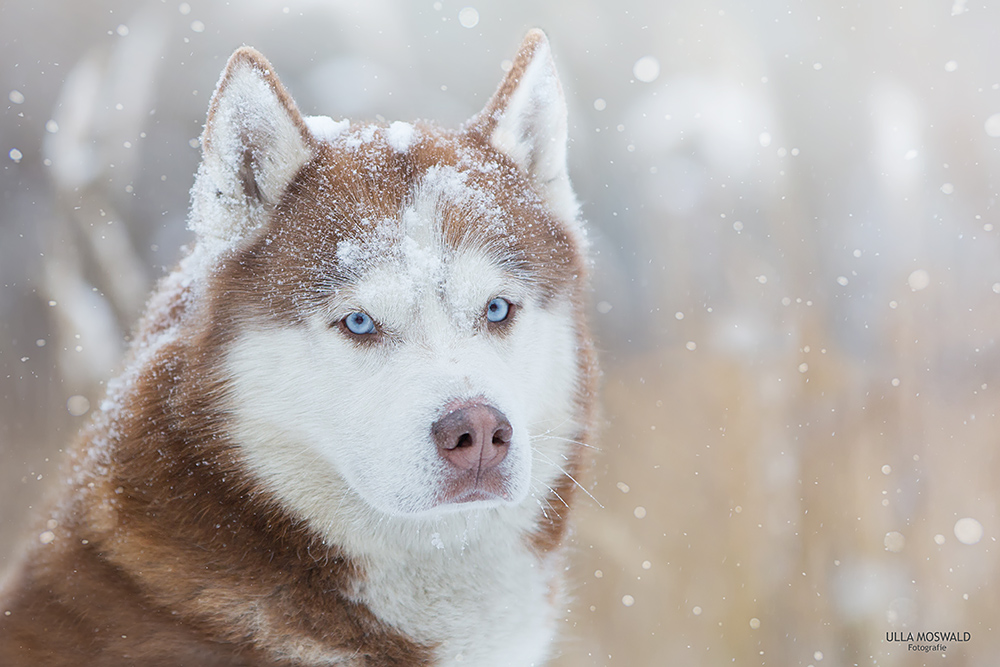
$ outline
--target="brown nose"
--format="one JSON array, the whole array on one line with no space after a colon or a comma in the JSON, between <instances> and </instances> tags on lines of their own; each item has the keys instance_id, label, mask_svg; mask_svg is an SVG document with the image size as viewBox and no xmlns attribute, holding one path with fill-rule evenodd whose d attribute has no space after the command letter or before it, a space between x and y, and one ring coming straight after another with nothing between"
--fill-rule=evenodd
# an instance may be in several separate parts
<instances>
[{"instance_id":1,"label":"brown nose","mask_svg":"<svg viewBox=\"0 0 1000 667\"><path fill-rule=\"evenodd\" d=\"M512 427L503 413L491 406L477 403L451 412L435 422L431 427L432 436L442 457L461 470L471 470L480 473L495 467L504 459L508 451L512 435Z\"/></svg>"}]
</instances>

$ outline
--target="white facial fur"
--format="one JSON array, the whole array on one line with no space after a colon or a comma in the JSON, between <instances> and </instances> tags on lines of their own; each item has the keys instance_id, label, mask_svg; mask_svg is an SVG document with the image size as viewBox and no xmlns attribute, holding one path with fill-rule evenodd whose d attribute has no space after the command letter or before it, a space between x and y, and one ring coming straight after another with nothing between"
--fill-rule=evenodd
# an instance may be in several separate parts
<instances>
[{"instance_id":1,"label":"white facial fur","mask_svg":"<svg viewBox=\"0 0 1000 667\"><path fill-rule=\"evenodd\" d=\"M537 495L554 486L564 446L542 434L571 434L577 372L575 332L568 302L554 301L542 308L530 284L504 273L491 255L478 248L446 249L441 241L437 207L441 192L421 192L401 215L402 231L387 259L365 267L361 278L332 297L327 311L308 314L305 326L249 325L241 333L227 357L237 435L253 463L282 495L291 495L308 504L303 516L336 521L329 508L364 507L386 515L429 515L525 502L535 477ZM456 401L481 400L504 412L514 429L509 453L499 469L507 478L506 499L449 505L438 502L449 470L431 438L430 426ZM382 330L382 341L361 345L334 324L353 311L366 311ZM483 313L488 302L497 295L519 305L508 333L488 331Z\"/></svg>"}]
</instances>

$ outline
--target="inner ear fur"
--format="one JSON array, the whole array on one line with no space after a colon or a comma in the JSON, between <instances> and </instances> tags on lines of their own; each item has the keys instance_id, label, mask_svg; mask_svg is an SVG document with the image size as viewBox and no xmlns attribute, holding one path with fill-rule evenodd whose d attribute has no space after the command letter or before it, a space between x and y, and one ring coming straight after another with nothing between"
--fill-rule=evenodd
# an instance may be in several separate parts
<instances>
[{"instance_id":1,"label":"inner ear fur","mask_svg":"<svg viewBox=\"0 0 1000 667\"><path fill-rule=\"evenodd\" d=\"M572 192L567 169L567 109L565 99L548 40L542 30L532 29L525 37L515 57L511 68L483 110L468 122L467 130L483 137L496 149L508 157L529 176L556 213L567 220L576 220L578 205Z\"/></svg>"},{"instance_id":2,"label":"inner ear fur","mask_svg":"<svg viewBox=\"0 0 1000 667\"><path fill-rule=\"evenodd\" d=\"M276 203L304 164L312 157L316 143L296 105L266 59L252 47L242 47L231 56L213 94L202 139L203 160L199 170L193 194L194 203L191 227L203 237L235 242L263 224L266 211Z\"/></svg>"}]
</instances>

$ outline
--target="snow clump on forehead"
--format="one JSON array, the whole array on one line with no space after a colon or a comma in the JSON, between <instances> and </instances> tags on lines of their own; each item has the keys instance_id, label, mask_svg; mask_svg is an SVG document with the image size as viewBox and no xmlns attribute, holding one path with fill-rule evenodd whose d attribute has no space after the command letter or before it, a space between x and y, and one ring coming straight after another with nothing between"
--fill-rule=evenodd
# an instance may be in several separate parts
<instances>
[{"instance_id":1,"label":"snow clump on forehead","mask_svg":"<svg viewBox=\"0 0 1000 667\"><path fill-rule=\"evenodd\" d=\"M330 142L334 140L350 126L350 121L346 119L335 121L328 116L308 116L303 119L310 131L317 140L321 141Z\"/></svg>"},{"instance_id":2,"label":"snow clump on forehead","mask_svg":"<svg viewBox=\"0 0 1000 667\"><path fill-rule=\"evenodd\" d=\"M414 127L409 123L397 121L392 123L389 127L388 134L388 143L398 152L404 153L408 151L414 136Z\"/></svg>"}]
</instances>

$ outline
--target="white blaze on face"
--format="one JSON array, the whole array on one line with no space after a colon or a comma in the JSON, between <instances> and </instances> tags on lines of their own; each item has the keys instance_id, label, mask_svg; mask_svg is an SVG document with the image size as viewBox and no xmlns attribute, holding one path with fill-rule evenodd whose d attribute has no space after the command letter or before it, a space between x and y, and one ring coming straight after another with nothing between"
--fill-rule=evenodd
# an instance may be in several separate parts
<instances>
[{"instance_id":1,"label":"white blaze on face","mask_svg":"<svg viewBox=\"0 0 1000 667\"><path fill-rule=\"evenodd\" d=\"M495 257L479 247L446 248L442 240L440 212L443 201L474 200L481 195L462 191L462 179L453 174L433 174L400 215L399 233L382 235L378 248L367 247L364 239L342 243L337 252L350 259L357 281L337 291L326 312L309 314L305 325L253 324L244 327L229 353L227 369L231 380L236 436L258 474L304 515L328 526L343 518L338 513L366 514L365 506L386 515L419 515L505 505L537 510L538 504L528 494L542 495L557 483L567 435L572 434L577 373L575 332L569 302L552 301L543 308L529 283L505 273ZM484 401L504 414L514 430L508 454L497 469L504 476L506 498L443 506L440 501L450 470L431 437L431 427L455 401ZM382 332L382 340L358 343L334 324L356 310L369 314ZM519 305L509 329L501 334L486 328L485 306L497 296Z\"/></svg>"}]
</instances>

